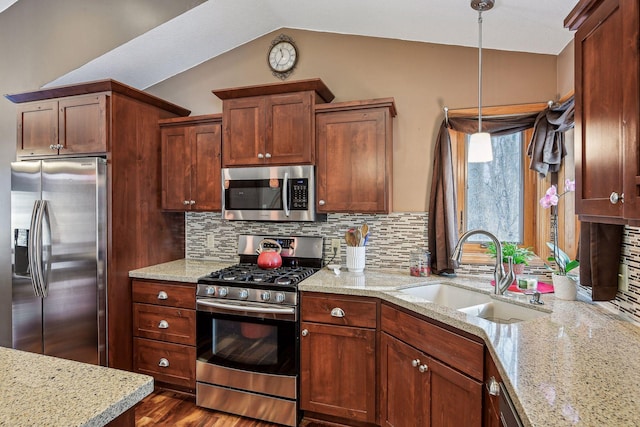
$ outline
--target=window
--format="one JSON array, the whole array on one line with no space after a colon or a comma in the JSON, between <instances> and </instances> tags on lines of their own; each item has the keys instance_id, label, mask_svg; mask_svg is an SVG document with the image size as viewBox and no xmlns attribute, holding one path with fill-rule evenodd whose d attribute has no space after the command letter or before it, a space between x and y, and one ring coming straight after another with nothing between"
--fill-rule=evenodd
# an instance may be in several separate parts
<instances>
[{"instance_id":1,"label":"window","mask_svg":"<svg viewBox=\"0 0 640 427\"><path fill-rule=\"evenodd\" d=\"M469 135L455 132L451 132L454 161L454 171L456 179L459 231L460 235L469 230L479 228L491 231L502 241L515 241L526 247L533 247L536 252L539 247L536 241L537 232L536 227L537 201L537 174L528 168L527 146L532 134L532 129L521 132L502 136L492 136L493 161L486 163L468 163L466 154ZM471 262L485 263L489 262L481 244L489 240L484 235L474 236L465 244L466 261Z\"/></svg>"},{"instance_id":2,"label":"window","mask_svg":"<svg viewBox=\"0 0 640 427\"><path fill-rule=\"evenodd\" d=\"M500 137L500 142L492 138L495 160L493 166L477 166L473 164L469 170L466 155L467 135L450 130L454 173L456 179L459 233L475 228L487 228L491 231L503 228L511 231L498 232L498 239L508 241L517 241L526 247L531 247L540 258L531 262L540 266L550 253L545 243L550 241L550 210L540 207L538 202L548 187L552 184L553 174L548 174L546 178L541 178L538 173L529 169L529 160L526 151L534 129L529 129L521 133ZM559 219L565 232L559 239L561 247L566 248L565 253L577 253L578 222L571 199L567 199ZM483 107L483 116L492 117L538 112L547 107L546 103L489 107ZM573 148L573 132L569 131L565 133L567 154L563 162L564 166L554 179L563 183L565 178L575 179L575 168ZM481 246L482 240L478 239L474 242L466 241L463 256L464 262L482 264L493 263L486 253L486 249ZM514 172L518 165L521 181L517 184L506 179L486 180L484 173L508 171L504 175ZM472 117L477 115L477 108L449 110L449 117ZM504 197L497 192L510 192L511 198L499 201L495 199ZM518 226L513 222L508 226L510 214L517 214ZM512 194L514 190L505 190L505 188L516 188L520 188L518 195ZM509 234L518 229L518 238L511 238ZM486 197L488 201L481 201L480 197ZM483 171L486 167L494 169ZM466 188L469 180L470 188ZM561 101L566 100L570 94Z\"/></svg>"},{"instance_id":3,"label":"window","mask_svg":"<svg viewBox=\"0 0 640 427\"><path fill-rule=\"evenodd\" d=\"M500 241L516 242L520 244L524 244L524 219L523 215L524 191L524 185L523 132L502 136L492 136L491 140L493 155L492 162L471 163L466 159L466 176L464 204L461 210L462 223L464 230L479 229L489 230L497 236ZM471 236L470 241L489 241L489 237L482 235ZM466 134L465 143L465 153L468 153L470 136Z\"/></svg>"}]
</instances>

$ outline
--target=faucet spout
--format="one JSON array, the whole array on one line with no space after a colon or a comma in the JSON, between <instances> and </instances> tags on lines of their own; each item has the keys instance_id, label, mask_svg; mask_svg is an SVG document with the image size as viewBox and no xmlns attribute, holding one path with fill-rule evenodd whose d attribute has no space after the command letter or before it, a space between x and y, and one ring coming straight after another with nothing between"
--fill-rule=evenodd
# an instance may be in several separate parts
<instances>
[{"instance_id":1,"label":"faucet spout","mask_svg":"<svg viewBox=\"0 0 640 427\"><path fill-rule=\"evenodd\" d=\"M464 242L470 237L477 234L485 235L491 239L496 248L496 263L494 271L494 276L495 286L494 293L501 296L515 280L515 274L513 271L513 262L512 257L507 257L509 268L509 272L505 273L503 265L502 247L501 243L495 235L487 231L479 229L476 229L465 232L460 238L454 249L451 259L453 260L456 267L460 264L462 256L462 250Z\"/></svg>"}]
</instances>

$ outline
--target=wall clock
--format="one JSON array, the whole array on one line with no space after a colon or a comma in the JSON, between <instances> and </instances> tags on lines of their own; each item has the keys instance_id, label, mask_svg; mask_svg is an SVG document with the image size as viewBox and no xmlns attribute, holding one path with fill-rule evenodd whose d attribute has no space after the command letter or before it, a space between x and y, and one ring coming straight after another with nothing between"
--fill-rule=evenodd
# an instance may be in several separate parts
<instances>
[{"instance_id":1,"label":"wall clock","mask_svg":"<svg viewBox=\"0 0 640 427\"><path fill-rule=\"evenodd\" d=\"M283 80L287 78L293 71L297 63L299 57L297 48L292 39L285 35L281 35L274 39L269 47L267 60L273 75Z\"/></svg>"}]
</instances>

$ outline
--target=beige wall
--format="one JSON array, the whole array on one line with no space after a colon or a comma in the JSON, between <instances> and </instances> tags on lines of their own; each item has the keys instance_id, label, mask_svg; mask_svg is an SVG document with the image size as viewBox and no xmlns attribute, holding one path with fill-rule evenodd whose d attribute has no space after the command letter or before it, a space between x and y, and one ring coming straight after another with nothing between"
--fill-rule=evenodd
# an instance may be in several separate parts
<instances>
[{"instance_id":1,"label":"beige wall","mask_svg":"<svg viewBox=\"0 0 640 427\"><path fill-rule=\"evenodd\" d=\"M560 53L557 58L558 67L557 69L558 91L559 97L563 97L568 94L574 92L574 80L575 76L574 71L575 67L574 42L573 39Z\"/></svg>"},{"instance_id":2,"label":"beige wall","mask_svg":"<svg viewBox=\"0 0 640 427\"><path fill-rule=\"evenodd\" d=\"M299 64L288 80L320 77L336 96L336 101L394 97L398 111L394 124L394 211L427 211L430 188L434 139L443 116L442 107L457 108L477 106L477 49L442 45L285 29L271 33L152 87L148 91L192 110L193 115L221 112L221 101L211 93L212 89L278 82L271 74L266 63L267 50L272 39L283 32L294 39L300 51ZM483 106L546 101L557 98L557 56L486 50L483 54Z\"/></svg>"}]
</instances>

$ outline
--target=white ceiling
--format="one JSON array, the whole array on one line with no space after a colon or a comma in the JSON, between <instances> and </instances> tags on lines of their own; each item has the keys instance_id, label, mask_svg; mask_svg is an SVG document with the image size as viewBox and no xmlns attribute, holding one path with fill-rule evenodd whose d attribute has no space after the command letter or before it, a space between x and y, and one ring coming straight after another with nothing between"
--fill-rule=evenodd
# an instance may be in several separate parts
<instances>
[{"instance_id":1,"label":"white ceiling","mask_svg":"<svg viewBox=\"0 0 640 427\"><path fill-rule=\"evenodd\" d=\"M266 34L282 28L289 28L454 45L477 47L478 37L477 12L470 8L470 0L208 0L200 5L45 85L46 87L107 78L112 78L137 88L144 89ZM579 0L496 0L495 8L483 14L483 48L557 55L572 38L572 33L563 28L563 20ZM0 0L0 9L3 2L14 3L10 0Z\"/></svg>"},{"instance_id":2,"label":"white ceiling","mask_svg":"<svg viewBox=\"0 0 640 427\"><path fill-rule=\"evenodd\" d=\"M0 0L0 13L2 12L18 1L19 0Z\"/></svg>"}]
</instances>

